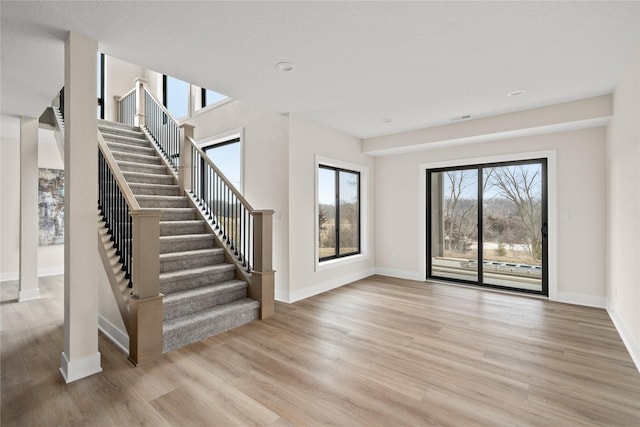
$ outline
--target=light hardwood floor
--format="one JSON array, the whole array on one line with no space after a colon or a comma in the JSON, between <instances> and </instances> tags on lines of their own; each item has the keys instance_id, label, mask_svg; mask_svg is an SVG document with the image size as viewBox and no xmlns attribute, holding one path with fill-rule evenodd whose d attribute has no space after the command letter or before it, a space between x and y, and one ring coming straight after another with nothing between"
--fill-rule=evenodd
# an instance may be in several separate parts
<instances>
[{"instance_id":1,"label":"light hardwood floor","mask_svg":"<svg viewBox=\"0 0 640 427\"><path fill-rule=\"evenodd\" d=\"M166 355L162 360L136 368L126 361L126 355L101 334L99 340L103 372L65 386L58 372L63 341L63 280L60 276L41 279L41 300L16 303L17 287L15 281L1 284L1 425L6 426L191 426L306 426L327 425L350 426L411 426L434 425L469 426L640 426L640 376L605 311L467 288L392 279L375 276L292 305L277 304L277 315L265 321L258 321Z\"/></svg>"}]
</instances>

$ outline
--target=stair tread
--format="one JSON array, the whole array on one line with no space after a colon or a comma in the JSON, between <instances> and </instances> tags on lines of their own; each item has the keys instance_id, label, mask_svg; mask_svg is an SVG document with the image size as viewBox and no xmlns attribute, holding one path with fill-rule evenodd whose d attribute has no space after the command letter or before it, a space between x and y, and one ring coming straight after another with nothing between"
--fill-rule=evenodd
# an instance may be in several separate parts
<instances>
[{"instance_id":1,"label":"stair tread","mask_svg":"<svg viewBox=\"0 0 640 427\"><path fill-rule=\"evenodd\" d=\"M185 276L197 276L205 274L211 272L217 272L235 269L235 264L223 263L221 264L216 264L207 266L199 267L195 267L179 270L168 272L160 273L160 282L173 280L182 278Z\"/></svg>"},{"instance_id":2,"label":"stair tread","mask_svg":"<svg viewBox=\"0 0 640 427\"><path fill-rule=\"evenodd\" d=\"M172 252L164 253L160 254L160 261L166 261L183 257L189 256L193 257L205 255L210 255L208 254L214 255L224 251L222 248L210 248L206 249L200 249L185 251Z\"/></svg>"},{"instance_id":3,"label":"stair tread","mask_svg":"<svg viewBox=\"0 0 640 427\"><path fill-rule=\"evenodd\" d=\"M113 132L102 130L101 132L103 137L107 143L112 142L118 143L120 141L127 141L131 143L147 146L150 146L150 143L144 134L135 135L127 133ZM111 141L115 139L117 141Z\"/></svg>"},{"instance_id":4,"label":"stair tread","mask_svg":"<svg viewBox=\"0 0 640 427\"><path fill-rule=\"evenodd\" d=\"M137 129L141 129L140 128L134 125L124 124L126 123L116 122L112 121L103 119L98 119L98 125L101 126L109 126L121 128Z\"/></svg>"},{"instance_id":5,"label":"stair tread","mask_svg":"<svg viewBox=\"0 0 640 427\"><path fill-rule=\"evenodd\" d=\"M124 160L116 160L119 166L120 165L139 167L143 167L155 169L164 171L168 171L166 173L162 174L155 174L158 175L164 175L171 176L165 164L143 164L135 162L132 162ZM123 171L123 173L128 172L137 172L135 171Z\"/></svg>"},{"instance_id":6,"label":"stair tread","mask_svg":"<svg viewBox=\"0 0 640 427\"><path fill-rule=\"evenodd\" d=\"M153 155L149 155L134 153L123 151L111 150L111 153L115 156L133 157L133 158L158 161L162 161L160 157L154 154Z\"/></svg>"},{"instance_id":7,"label":"stair tread","mask_svg":"<svg viewBox=\"0 0 640 427\"><path fill-rule=\"evenodd\" d=\"M128 184L131 187L144 187L162 189L179 189L179 186L175 184L166 184L146 183L132 182Z\"/></svg>"},{"instance_id":8,"label":"stair tread","mask_svg":"<svg viewBox=\"0 0 640 427\"><path fill-rule=\"evenodd\" d=\"M160 240L214 240L214 235L207 233L200 233L198 234L173 235L164 236L160 236Z\"/></svg>"},{"instance_id":9,"label":"stair tread","mask_svg":"<svg viewBox=\"0 0 640 427\"><path fill-rule=\"evenodd\" d=\"M140 199L157 200L175 200L182 199L187 200L187 196L176 196L156 195L136 195L136 198Z\"/></svg>"},{"instance_id":10,"label":"stair tread","mask_svg":"<svg viewBox=\"0 0 640 427\"><path fill-rule=\"evenodd\" d=\"M163 220L159 221L160 225L167 225L171 224L176 225L187 225L204 224L205 222L204 220L200 219L193 219L189 220Z\"/></svg>"},{"instance_id":11,"label":"stair tread","mask_svg":"<svg viewBox=\"0 0 640 427\"><path fill-rule=\"evenodd\" d=\"M208 286L194 288L165 294L163 298L163 304L177 304L184 300L192 298L198 298L208 294L226 292L241 289L248 286L247 281L237 280L228 281Z\"/></svg>"},{"instance_id":12,"label":"stair tread","mask_svg":"<svg viewBox=\"0 0 640 427\"><path fill-rule=\"evenodd\" d=\"M123 152L122 150L132 149L141 152L146 152L154 155L156 152L154 148L150 146L145 146L126 144L121 142L111 141L106 141L107 145L112 151Z\"/></svg>"},{"instance_id":13,"label":"stair tread","mask_svg":"<svg viewBox=\"0 0 640 427\"><path fill-rule=\"evenodd\" d=\"M237 311L251 310L259 308L259 303L256 301L249 298L245 298L233 302L208 308L197 312L163 321L163 334L169 333L176 329L185 327L189 324L193 324L196 328L198 322L209 321L216 318L224 316Z\"/></svg>"},{"instance_id":14,"label":"stair tread","mask_svg":"<svg viewBox=\"0 0 640 427\"><path fill-rule=\"evenodd\" d=\"M157 174L145 172L127 171L122 171L122 172L125 177L129 176L134 177L144 178L161 179L159 178L165 179L168 177L173 178L173 176L165 173L163 174Z\"/></svg>"}]
</instances>

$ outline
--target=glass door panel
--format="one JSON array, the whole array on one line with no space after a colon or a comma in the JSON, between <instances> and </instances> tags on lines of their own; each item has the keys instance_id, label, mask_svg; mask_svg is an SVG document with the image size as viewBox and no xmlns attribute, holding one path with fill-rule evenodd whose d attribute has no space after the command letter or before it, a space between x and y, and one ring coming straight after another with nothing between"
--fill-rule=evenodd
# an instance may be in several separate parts
<instances>
[{"instance_id":1,"label":"glass door panel","mask_svg":"<svg viewBox=\"0 0 640 427\"><path fill-rule=\"evenodd\" d=\"M482 256L483 260L483 284L538 292L542 292L542 234L543 216L542 165L538 163L512 165L483 168L483 202L482 206L483 230Z\"/></svg>"},{"instance_id":2,"label":"glass door panel","mask_svg":"<svg viewBox=\"0 0 640 427\"><path fill-rule=\"evenodd\" d=\"M478 210L478 176L477 169L458 169L430 173L430 213L429 217L430 225L430 276L467 281L478 281L478 230L477 226Z\"/></svg>"}]
</instances>

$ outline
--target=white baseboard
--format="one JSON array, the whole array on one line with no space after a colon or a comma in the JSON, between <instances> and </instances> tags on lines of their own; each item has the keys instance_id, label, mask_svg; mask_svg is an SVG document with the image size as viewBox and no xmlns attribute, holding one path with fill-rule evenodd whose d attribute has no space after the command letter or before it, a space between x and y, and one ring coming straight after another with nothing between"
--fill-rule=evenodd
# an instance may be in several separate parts
<instances>
[{"instance_id":1,"label":"white baseboard","mask_svg":"<svg viewBox=\"0 0 640 427\"><path fill-rule=\"evenodd\" d=\"M38 277L42 277L58 275L64 274L64 266L56 266L58 267L43 268L39 269L38 272Z\"/></svg>"},{"instance_id":2,"label":"white baseboard","mask_svg":"<svg viewBox=\"0 0 640 427\"><path fill-rule=\"evenodd\" d=\"M100 364L101 356L99 352L97 352L90 356L76 360L70 361L65 353L61 352L61 363L60 372L65 382L68 383L93 375L102 371Z\"/></svg>"},{"instance_id":3,"label":"white baseboard","mask_svg":"<svg viewBox=\"0 0 640 427\"><path fill-rule=\"evenodd\" d=\"M40 295L39 288L34 288L36 289L31 289L23 290L19 291L18 297L18 301L21 302L32 300L40 299Z\"/></svg>"},{"instance_id":4,"label":"white baseboard","mask_svg":"<svg viewBox=\"0 0 640 427\"><path fill-rule=\"evenodd\" d=\"M59 266L57 267L43 268L38 270L38 277L43 277L64 274L64 266ZM19 280L19 272L15 271L17 272L0 273L0 282Z\"/></svg>"},{"instance_id":5,"label":"white baseboard","mask_svg":"<svg viewBox=\"0 0 640 427\"><path fill-rule=\"evenodd\" d=\"M624 323L620 317L612 307L606 307L607 311L610 317L629 353L635 365L640 373L640 343L637 343L633 337L629 332L627 328Z\"/></svg>"},{"instance_id":6,"label":"white baseboard","mask_svg":"<svg viewBox=\"0 0 640 427\"><path fill-rule=\"evenodd\" d=\"M280 302L289 303L289 295L288 290L283 290L275 289L275 300Z\"/></svg>"},{"instance_id":7,"label":"white baseboard","mask_svg":"<svg viewBox=\"0 0 640 427\"><path fill-rule=\"evenodd\" d=\"M378 267L375 269L375 273L380 275L409 280L415 280L419 281L422 280L419 273L415 271L411 271L396 269L386 268L382 267Z\"/></svg>"},{"instance_id":8,"label":"white baseboard","mask_svg":"<svg viewBox=\"0 0 640 427\"><path fill-rule=\"evenodd\" d=\"M127 354L129 354L129 337L127 333L114 325L108 320L100 314L98 316L98 327L100 331L123 351Z\"/></svg>"},{"instance_id":9,"label":"white baseboard","mask_svg":"<svg viewBox=\"0 0 640 427\"><path fill-rule=\"evenodd\" d=\"M290 300L287 302L291 303L305 299L310 297L342 286L347 284L370 276L375 274L375 269L371 268L366 270L365 270L341 277L336 279L321 283L311 287L290 293Z\"/></svg>"},{"instance_id":10,"label":"white baseboard","mask_svg":"<svg viewBox=\"0 0 640 427\"><path fill-rule=\"evenodd\" d=\"M19 273L17 272L11 272L7 273L0 273L0 282L10 281L14 281L19 279Z\"/></svg>"},{"instance_id":11,"label":"white baseboard","mask_svg":"<svg viewBox=\"0 0 640 427\"><path fill-rule=\"evenodd\" d=\"M593 307L598 308L606 308L607 304L607 298L597 296L564 292L558 292L557 297L554 301L571 304Z\"/></svg>"}]
</instances>

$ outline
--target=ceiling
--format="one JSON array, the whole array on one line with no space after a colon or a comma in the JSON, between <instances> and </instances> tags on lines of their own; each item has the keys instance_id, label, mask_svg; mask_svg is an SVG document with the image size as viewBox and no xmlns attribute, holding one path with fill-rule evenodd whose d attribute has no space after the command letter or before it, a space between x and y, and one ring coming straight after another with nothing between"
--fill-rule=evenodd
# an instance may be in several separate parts
<instances>
[{"instance_id":1,"label":"ceiling","mask_svg":"<svg viewBox=\"0 0 640 427\"><path fill-rule=\"evenodd\" d=\"M275 112L292 113L363 138L451 123L450 118L465 115L476 118L612 93L625 65L640 42L640 1L611 1L415 2L268 2L168 1L158 2L82 1L0 2L1 26L1 109L3 114L38 116L64 83L64 41L68 31L78 32L98 40L101 52L202 86ZM293 64L293 71L281 72L274 66L284 60ZM526 89L524 96L508 97L509 91Z\"/></svg>"}]
</instances>

